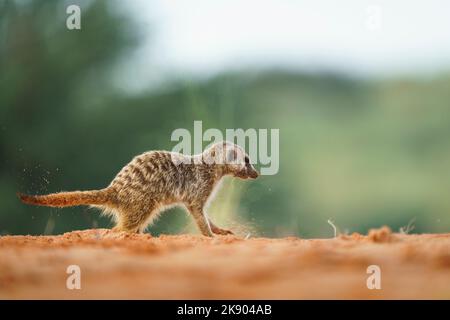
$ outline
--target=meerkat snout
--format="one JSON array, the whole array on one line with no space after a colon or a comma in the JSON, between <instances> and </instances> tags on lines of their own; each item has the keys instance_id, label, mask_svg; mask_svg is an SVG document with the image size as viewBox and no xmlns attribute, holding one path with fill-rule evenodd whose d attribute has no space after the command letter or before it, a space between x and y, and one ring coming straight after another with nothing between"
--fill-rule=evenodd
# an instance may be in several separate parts
<instances>
[{"instance_id":1,"label":"meerkat snout","mask_svg":"<svg viewBox=\"0 0 450 320\"><path fill-rule=\"evenodd\" d=\"M259 175L258 171L257 171L250 162L249 156L245 155L244 156L244 163L243 165L241 164L236 171L235 173L234 171L234 176L243 179L256 179Z\"/></svg>"},{"instance_id":2,"label":"meerkat snout","mask_svg":"<svg viewBox=\"0 0 450 320\"><path fill-rule=\"evenodd\" d=\"M244 161L245 165L243 171L243 176L245 176L245 178L256 179L259 175L258 171L257 171L251 163L248 155L245 155L244 157Z\"/></svg>"}]
</instances>

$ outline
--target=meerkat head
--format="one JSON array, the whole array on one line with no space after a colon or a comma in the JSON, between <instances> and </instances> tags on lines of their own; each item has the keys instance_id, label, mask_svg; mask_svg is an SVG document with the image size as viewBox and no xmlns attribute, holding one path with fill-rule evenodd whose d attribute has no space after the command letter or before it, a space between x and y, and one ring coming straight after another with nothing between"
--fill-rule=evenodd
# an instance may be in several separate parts
<instances>
[{"instance_id":1,"label":"meerkat head","mask_svg":"<svg viewBox=\"0 0 450 320\"><path fill-rule=\"evenodd\" d=\"M215 143L206 150L205 151L203 156L206 162L211 164L213 163L221 166L223 170L224 174L229 174L242 179L256 179L259 175L258 171L253 166L247 153L239 146L229 142L225 141L223 142Z\"/></svg>"}]
</instances>

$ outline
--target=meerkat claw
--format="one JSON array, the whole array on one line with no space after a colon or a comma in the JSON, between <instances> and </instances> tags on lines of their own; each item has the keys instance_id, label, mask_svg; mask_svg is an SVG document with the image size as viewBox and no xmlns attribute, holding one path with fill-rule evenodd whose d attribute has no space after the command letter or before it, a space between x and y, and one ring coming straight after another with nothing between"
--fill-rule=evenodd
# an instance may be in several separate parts
<instances>
[{"instance_id":1,"label":"meerkat claw","mask_svg":"<svg viewBox=\"0 0 450 320\"><path fill-rule=\"evenodd\" d=\"M218 228L213 230L213 233L221 235L234 235L234 233L232 231L225 229Z\"/></svg>"}]
</instances>

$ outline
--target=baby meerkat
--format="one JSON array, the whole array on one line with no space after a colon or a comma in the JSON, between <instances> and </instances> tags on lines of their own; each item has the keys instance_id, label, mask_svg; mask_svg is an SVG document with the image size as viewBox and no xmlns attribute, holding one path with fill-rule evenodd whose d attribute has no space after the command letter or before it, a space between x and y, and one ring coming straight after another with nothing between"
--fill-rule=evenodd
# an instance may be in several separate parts
<instances>
[{"instance_id":1,"label":"baby meerkat","mask_svg":"<svg viewBox=\"0 0 450 320\"><path fill-rule=\"evenodd\" d=\"M214 189L225 175L230 175L244 179L257 178L259 174L252 165L248 156L242 148L230 142L219 142L206 149L203 153L192 156L188 156L178 153L163 151L150 151L137 156L120 171L107 188L98 190L65 192L43 195L33 195L17 194L24 203L36 205L54 207L65 207L83 205L88 205L102 209L104 213L112 215L117 223L113 230L139 233L143 232L151 221L165 208L175 205L184 205L194 218L202 234L209 237L215 234L232 234L232 232L218 227L207 216L205 209Z\"/></svg>"}]
</instances>

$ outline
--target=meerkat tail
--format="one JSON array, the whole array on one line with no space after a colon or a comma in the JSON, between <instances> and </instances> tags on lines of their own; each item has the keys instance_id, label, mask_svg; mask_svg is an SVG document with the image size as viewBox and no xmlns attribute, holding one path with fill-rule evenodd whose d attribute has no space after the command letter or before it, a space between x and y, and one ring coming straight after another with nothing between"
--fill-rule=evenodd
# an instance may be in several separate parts
<instances>
[{"instance_id":1,"label":"meerkat tail","mask_svg":"<svg viewBox=\"0 0 450 320\"><path fill-rule=\"evenodd\" d=\"M27 204L33 205L55 207L66 207L82 205L99 205L106 204L110 199L110 193L108 189L103 189L101 190L82 191L64 192L56 193L45 195L28 195L19 193L17 194L21 201Z\"/></svg>"}]
</instances>

